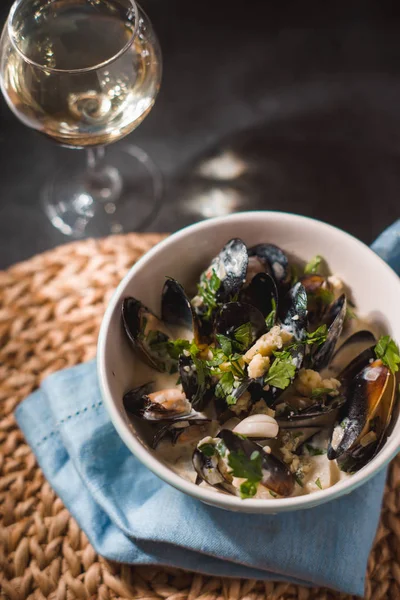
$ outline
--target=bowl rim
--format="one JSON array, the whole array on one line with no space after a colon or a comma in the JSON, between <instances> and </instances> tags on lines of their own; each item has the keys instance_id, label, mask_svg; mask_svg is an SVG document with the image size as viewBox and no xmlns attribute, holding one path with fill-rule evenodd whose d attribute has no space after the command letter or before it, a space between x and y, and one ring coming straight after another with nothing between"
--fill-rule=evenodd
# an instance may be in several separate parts
<instances>
[{"instance_id":1,"label":"bowl rim","mask_svg":"<svg viewBox=\"0 0 400 600\"><path fill-rule=\"evenodd\" d=\"M391 278L395 278L400 294L400 278L391 267L368 246L350 234L339 228L319 220L292 213L273 211L246 211L225 216L212 218L184 227L158 243L141 257L131 268L117 287L107 307L100 328L97 351L97 371L103 401L113 424L121 438L134 455L148 468L164 481L181 491L206 503L236 511L264 513L272 513L309 508L317 504L321 504L347 494L368 481L389 463L400 450L400 439L391 439L376 457L362 469L347 479L342 480L330 487L320 491L295 497L263 500L264 499L249 499L243 500L237 496L217 493L204 487L200 487L184 479L161 462L139 441L120 413L114 401L108 382L106 360L105 362L107 340L110 324L115 308L120 302L126 287L134 277L136 272L165 248L184 238L192 232L205 230L214 225L245 220L267 219L272 223L276 221L296 221L300 224L305 223L324 228L328 234L342 235L347 241L358 246L365 253Z\"/></svg>"}]
</instances>

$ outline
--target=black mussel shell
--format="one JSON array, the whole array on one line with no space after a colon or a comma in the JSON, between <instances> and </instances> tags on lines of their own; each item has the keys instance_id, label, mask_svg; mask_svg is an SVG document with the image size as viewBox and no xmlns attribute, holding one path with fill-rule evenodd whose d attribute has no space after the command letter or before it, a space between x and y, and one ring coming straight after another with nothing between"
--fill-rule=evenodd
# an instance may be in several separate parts
<instances>
[{"instance_id":1,"label":"black mussel shell","mask_svg":"<svg viewBox=\"0 0 400 600\"><path fill-rule=\"evenodd\" d=\"M218 422L221 424L225 423L226 421L236 415L230 408L225 399L220 397L215 397L214 404ZM236 401L236 402L242 397L244 393L248 391L252 395L251 391L252 387L252 379L246 378L239 382L238 387L234 388L231 394Z\"/></svg>"},{"instance_id":2,"label":"black mussel shell","mask_svg":"<svg viewBox=\"0 0 400 600\"><path fill-rule=\"evenodd\" d=\"M279 289L288 285L290 278L290 268L289 261L285 253L278 247L272 244L265 243L254 246L248 250L249 257L253 256L257 256L264 265L267 272L270 273L275 280Z\"/></svg>"},{"instance_id":3,"label":"black mussel shell","mask_svg":"<svg viewBox=\"0 0 400 600\"><path fill-rule=\"evenodd\" d=\"M130 343L133 348L149 366L161 372L170 371L173 366L173 361L166 352L158 352L154 349L158 346L158 348L162 347L162 343L168 341L169 336L162 331L163 323L144 305L138 300L132 297L128 297L124 299L122 306L122 321L125 332ZM147 342L145 334L152 330L155 333L153 341L158 343L151 348Z\"/></svg>"},{"instance_id":4,"label":"black mussel shell","mask_svg":"<svg viewBox=\"0 0 400 600\"><path fill-rule=\"evenodd\" d=\"M237 490L221 473L218 467L218 456L207 456L201 452L197 447L194 451L192 459L193 466L197 474L196 484L198 485L203 481L215 488L229 493L233 495L236 495Z\"/></svg>"},{"instance_id":5,"label":"black mussel shell","mask_svg":"<svg viewBox=\"0 0 400 600\"><path fill-rule=\"evenodd\" d=\"M239 327L248 323L252 325L251 338L246 345L241 348L241 352L246 351L261 335L267 331L264 316L255 306L240 302L230 302L222 306L215 320L214 329L214 335L221 334L235 341L235 332Z\"/></svg>"},{"instance_id":6,"label":"black mussel shell","mask_svg":"<svg viewBox=\"0 0 400 600\"><path fill-rule=\"evenodd\" d=\"M328 456L330 460L336 459L356 446L369 431L377 429L379 439L383 429L385 429L389 420L393 404L394 390L394 378L387 367L378 359L368 364L348 383L344 392L346 402L339 412L338 419L331 437L328 449ZM372 421L376 417L377 421L374 425Z\"/></svg>"},{"instance_id":7,"label":"black mussel shell","mask_svg":"<svg viewBox=\"0 0 400 600\"><path fill-rule=\"evenodd\" d=\"M329 363L328 367L331 372L336 372L340 371L354 359L359 357L361 352L376 344L376 339L372 332L365 330L361 330L349 336L334 353Z\"/></svg>"},{"instance_id":8,"label":"black mussel shell","mask_svg":"<svg viewBox=\"0 0 400 600\"><path fill-rule=\"evenodd\" d=\"M291 334L296 342L300 343L293 352L293 357L295 361L296 368L300 369L304 360L305 346L301 342L305 341L307 329L307 294L302 284L299 282L294 285L284 297L280 305L279 312L282 328Z\"/></svg>"},{"instance_id":9,"label":"black mussel shell","mask_svg":"<svg viewBox=\"0 0 400 600\"><path fill-rule=\"evenodd\" d=\"M151 444L152 449L156 449L158 445L164 438L169 437L173 445L175 444L182 433L189 427L200 425L204 425L211 421L205 417L200 418L200 414L199 417L194 416L189 420L180 420L172 422L163 423L158 427L156 432L153 436Z\"/></svg>"},{"instance_id":10,"label":"black mussel shell","mask_svg":"<svg viewBox=\"0 0 400 600\"><path fill-rule=\"evenodd\" d=\"M345 294L342 294L332 305L327 314L326 318L326 322L329 328L325 342L320 346L317 349L311 357L311 365L314 370L319 371L328 365L333 354L338 341L342 333L343 327L345 321L347 309L347 302Z\"/></svg>"},{"instance_id":11,"label":"black mussel shell","mask_svg":"<svg viewBox=\"0 0 400 600\"><path fill-rule=\"evenodd\" d=\"M130 390L123 396L123 404L126 411L140 418L143 414L144 406L149 393L151 393L152 383L150 382Z\"/></svg>"},{"instance_id":12,"label":"black mussel shell","mask_svg":"<svg viewBox=\"0 0 400 600\"><path fill-rule=\"evenodd\" d=\"M199 319L188 298L183 287L179 282L172 278L167 278L163 288L161 302L161 313L162 321L168 324L184 327L193 331L193 335L196 343L201 343L205 342L202 335Z\"/></svg>"},{"instance_id":13,"label":"black mussel shell","mask_svg":"<svg viewBox=\"0 0 400 600\"><path fill-rule=\"evenodd\" d=\"M167 278L162 291L161 302L161 315L162 321L168 324L182 326L192 329L192 307L181 284L172 278Z\"/></svg>"},{"instance_id":14,"label":"black mussel shell","mask_svg":"<svg viewBox=\"0 0 400 600\"><path fill-rule=\"evenodd\" d=\"M216 273L221 281L220 287L217 293L217 302L229 302L235 295L237 295L242 287L246 277L248 262L248 255L247 248L243 241L238 238L234 238L227 243L215 259L211 262L211 267Z\"/></svg>"},{"instance_id":15,"label":"black mussel shell","mask_svg":"<svg viewBox=\"0 0 400 600\"><path fill-rule=\"evenodd\" d=\"M299 279L305 289L307 294L308 304L308 319L311 324L320 323L333 297L332 288L326 277L318 274L305 274Z\"/></svg>"},{"instance_id":16,"label":"black mussel shell","mask_svg":"<svg viewBox=\"0 0 400 600\"><path fill-rule=\"evenodd\" d=\"M213 389L211 379L205 372L202 361L197 361L195 362L191 356L185 356L184 354L179 357L178 368L182 387L187 399L191 402L193 409L199 411L203 410L207 403L209 402L213 395Z\"/></svg>"},{"instance_id":17,"label":"black mussel shell","mask_svg":"<svg viewBox=\"0 0 400 600\"><path fill-rule=\"evenodd\" d=\"M283 498L291 495L294 489L295 480L292 474L284 463L272 454L268 454L256 443L242 436L239 436L227 429L222 429L218 435L224 442L230 452L244 453L249 459L254 452L260 452L262 459L262 479L260 483Z\"/></svg>"},{"instance_id":18,"label":"black mussel shell","mask_svg":"<svg viewBox=\"0 0 400 600\"><path fill-rule=\"evenodd\" d=\"M187 409L185 412L174 410L169 410L161 404L152 401L150 392L151 392L152 383L142 385L130 390L124 395L123 400L124 407L127 412L146 421L155 423L166 422L174 422L205 418L188 403Z\"/></svg>"},{"instance_id":19,"label":"black mussel shell","mask_svg":"<svg viewBox=\"0 0 400 600\"><path fill-rule=\"evenodd\" d=\"M267 273L258 273L253 278L247 287L243 288L240 294L240 302L246 303L256 307L262 314L265 317L269 316L273 310L277 311L278 299L278 291L274 279ZM274 322L275 322L277 312L275 312Z\"/></svg>"}]
</instances>

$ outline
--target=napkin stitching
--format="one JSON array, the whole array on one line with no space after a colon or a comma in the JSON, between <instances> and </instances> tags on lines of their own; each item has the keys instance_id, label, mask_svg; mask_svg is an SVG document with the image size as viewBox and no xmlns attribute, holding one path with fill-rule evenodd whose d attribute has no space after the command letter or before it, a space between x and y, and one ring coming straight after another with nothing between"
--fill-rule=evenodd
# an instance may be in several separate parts
<instances>
[{"instance_id":1,"label":"napkin stitching","mask_svg":"<svg viewBox=\"0 0 400 600\"><path fill-rule=\"evenodd\" d=\"M72 418L77 416L82 413L86 412L88 409L92 409L100 407L104 403L101 401L93 404L85 407L82 409L78 410L70 415L68 415L59 421L55 423L55 429L50 432L45 436L41 439L39 441L35 446L35 448L38 448L52 436L58 433L58 428L64 423Z\"/></svg>"}]
</instances>

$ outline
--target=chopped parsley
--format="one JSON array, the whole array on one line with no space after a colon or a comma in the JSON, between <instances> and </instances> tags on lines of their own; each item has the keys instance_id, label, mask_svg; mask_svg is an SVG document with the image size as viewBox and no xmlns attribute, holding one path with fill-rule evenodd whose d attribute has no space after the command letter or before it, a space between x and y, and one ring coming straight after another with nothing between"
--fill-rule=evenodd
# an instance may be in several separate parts
<instances>
[{"instance_id":1,"label":"chopped parsley","mask_svg":"<svg viewBox=\"0 0 400 600\"><path fill-rule=\"evenodd\" d=\"M315 345L319 346L323 344L327 339L328 329L326 324L324 324L319 327L313 332L307 334L305 341L306 345Z\"/></svg>"},{"instance_id":2,"label":"chopped parsley","mask_svg":"<svg viewBox=\"0 0 400 600\"><path fill-rule=\"evenodd\" d=\"M296 265L292 264L291 267L291 274L290 287L293 287L299 280L299 275L298 268Z\"/></svg>"},{"instance_id":3,"label":"chopped parsley","mask_svg":"<svg viewBox=\"0 0 400 600\"><path fill-rule=\"evenodd\" d=\"M216 454L216 450L215 446L211 443L205 443L197 447L205 456L210 457L214 456Z\"/></svg>"},{"instance_id":4,"label":"chopped parsley","mask_svg":"<svg viewBox=\"0 0 400 600\"><path fill-rule=\"evenodd\" d=\"M240 493L242 498L249 498L254 496L257 491L257 486L262 478L262 459L260 451L254 451L249 458L242 450L237 451L239 452L231 451L228 457L228 462L233 476L246 479L247 480L240 485Z\"/></svg>"},{"instance_id":5,"label":"chopped parsley","mask_svg":"<svg viewBox=\"0 0 400 600\"><path fill-rule=\"evenodd\" d=\"M146 342L151 351L162 357L166 358L168 356L174 360L178 360L180 355L186 350L194 357L199 353L199 349L195 343L184 339L171 340L162 332L154 330L150 330L146 336Z\"/></svg>"},{"instance_id":6,"label":"chopped parsley","mask_svg":"<svg viewBox=\"0 0 400 600\"><path fill-rule=\"evenodd\" d=\"M280 389L284 389L288 387L295 375L296 371L296 367L293 363L293 358L289 351L283 351L281 352L275 352L275 359L270 368L264 380L264 385L269 384L269 385Z\"/></svg>"},{"instance_id":7,"label":"chopped parsley","mask_svg":"<svg viewBox=\"0 0 400 600\"><path fill-rule=\"evenodd\" d=\"M311 456L318 456L326 454L326 451L319 448L316 448L308 444L305 444L305 446L308 452Z\"/></svg>"},{"instance_id":8,"label":"chopped parsley","mask_svg":"<svg viewBox=\"0 0 400 600\"><path fill-rule=\"evenodd\" d=\"M318 273L318 270L323 259L321 255L317 255L307 263L304 269L304 274L313 274Z\"/></svg>"},{"instance_id":9,"label":"chopped parsley","mask_svg":"<svg viewBox=\"0 0 400 600\"><path fill-rule=\"evenodd\" d=\"M235 382L233 372L229 371L224 373L218 382L215 388L215 397L224 399L228 405L233 405L237 403L237 398L233 394L235 390L234 386Z\"/></svg>"},{"instance_id":10,"label":"chopped parsley","mask_svg":"<svg viewBox=\"0 0 400 600\"><path fill-rule=\"evenodd\" d=\"M330 305L333 301L335 297L334 293L330 290L323 288L319 288L316 294L319 299L326 305Z\"/></svg>"},{"instance_id":11,"label":"chopped parsley","mask_svg":"<svg viewBox=\"0 0 400 600\"><path fill-rule=\"evenodd\" d=\"M219 344L225 356L228 357L233 353L233 344L231 339L221 334L216 334L216 337Z\"/></svg>"},{"instance_id":12,"label":"chopped parsley","mask_svg":"<svg viewBox=\"0 0 400 600\"><path fill-rule=\"evenodd\" d=\"M277 311L276 302L274 298L271 299L272 307L273 307L271 311L265 319L265 322L268 329L270 329L274 326L276 319L276 313Z\"/></svg>"},{"instance_id":13,"label":"chopped parsley","mask_svg":"<svg viewBox=\"0 0 400 600\"><path fill-rule=\"evenodd\" d=\"M322 486L319 476L315 481L315 483L319 488L320 489L322 490Z\"/></svg>"},{"instance_id":14,"label":"chopped parsley","mask_svg":"<svg viewBox=\"0 0 400 600\"><path fill-rule=\"evenodd\" d=\"M393 375L399 370L400 357L400 353L399 349L397 345L391 337L388 335L386 336L382 336L375 347L375 354L377 358L382 360L383 364L389 368Z\"/></svg>"},{"instance_id":15,"label":"chopped parsley","mask_svg":"<svg viewBox=\"0 0 400 600\"><path fill-rule=\"evenodd\" d=\"M217 442L215 447L218 453L221 457L225 457L227 449L225 443L222 439L218 439L220 440Z\"/></svg>"},{"instance_id":16,"label":"chopped parsley","mask_svg":"<svg viewBox=\"0 0 400 600\"><path fill-rule=\"evenodd\" d=\"M271 490L268 490L270 495L274 498L277 498L278 496L276 493Z\"/></svg>"},{"instance_id":17,"label":"chopped parsley","mask_svg":"<svg viewBox=\"0 0 400 600\"><path fill-rule=\"evenodd\" d=\"M247 322L238 327L234 332L234 336L236 343L240 345L242 350L247 349L251 344L253 339L252 324L249 322Z\"/></svg>"},{"instance_id":18,"label":"chopped parsley","mask_svg":"<svg viewBox=\"0 0 400 600\"><path fill-rule=\"evenodd\" d=\"M303 488L302 476L297 473L294 473L293 476L295 480L301 488L302 486Z\"/></svg>"},{"instance_id":19,"label":"chopped parsley","mask_svg":"<svg viewBox=\"0 0 400 600\"><path fill-rule=\"evenodd\" d=\"M207 321L211 319L213 312L217 307L217 293L221 285L221 281L213 267L212 272L210 277L208 278L205 272L201 277L200 283L198 286L198 295L201 299L205 309L202 314L202 318Z\"/></svg>"},{"instance_id":20,"label":"chopped parsley","mask_svg":"<svg viewBox=\"0 0 400 600\"><path fill-rule=\"evenodd\" d=\"M327 395L331 393L336 391L335 389L331 388L314 388L311 394L311 398L313 399L317 399L322 398Z\"/></svg>"}]
</instances>

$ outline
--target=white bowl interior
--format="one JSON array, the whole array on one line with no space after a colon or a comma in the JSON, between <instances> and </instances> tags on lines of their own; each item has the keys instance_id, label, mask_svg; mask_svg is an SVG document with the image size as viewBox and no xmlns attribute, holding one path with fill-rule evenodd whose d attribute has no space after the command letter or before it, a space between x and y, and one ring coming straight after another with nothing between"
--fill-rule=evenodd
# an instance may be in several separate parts
<instances>
[{"instance_id":1,"label":"white bowl interior","mask_svg":"<svg viewBox=\"0 0 400 600\"><path fill-rule=\"evenodd\" d=\"M383 450L360 472L324 491L296 498L273 500L242 500L197 487L181 478L160 462L153 452L147 448L140 431L135 431L122 406L122 395L135 383L142 383L138 379L137 359L128 346L120 322L120 310L122 299L128 295L135 296L155 312L159 312L161 291L166 276L174 277L184 285L190 284L231 237L240 237L248 245L264 242L274 243L303 260L308 260L317 254L324 256L332 272L338 275L351 289L359 315L376 322L400 342L400 280L392 270L366 246L351 236L326 224L307 218L282 213L252 212L203 222L175 234L149 252L128 274L118 288L105 315L99 339L98 357L100 381L105 402L115 426L129 448L150 468L174 486L209 503L233 510L243 510L249 512L272 512L312 506L349 492L371 476L391 459L398 450L400 437L400 421L398 420Z\"/></svg>"}]
</instances>

